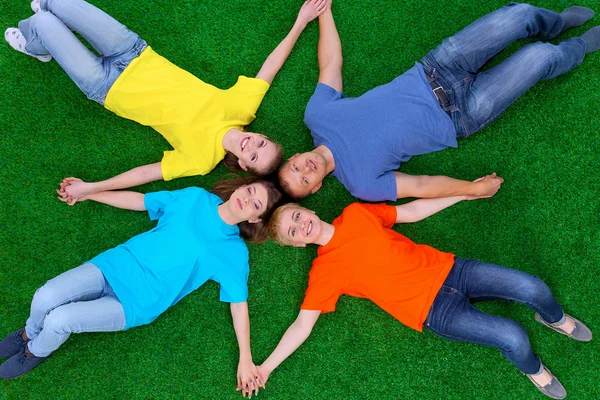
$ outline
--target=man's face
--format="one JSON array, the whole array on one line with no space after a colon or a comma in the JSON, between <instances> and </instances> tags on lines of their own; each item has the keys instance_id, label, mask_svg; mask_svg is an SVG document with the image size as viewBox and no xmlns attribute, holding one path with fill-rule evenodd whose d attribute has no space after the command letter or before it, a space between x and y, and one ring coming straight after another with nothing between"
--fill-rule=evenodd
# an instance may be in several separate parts
<instances>
[{"instance_id":1,"label":"man's face","mask_svg":"<svg viewBox=\"0 0 600 400\"><path fill-rule=\"evenodd\" d=\"M302 207L289 207L284 210L282 214L277 228L281 237L292 246L305 248L306 244L314 243L321 232L322 226L322 222L316 214L312 211Z\"/></svg>"},{"instance_id":2,"label":"man's face","mask_svg":"<svg viewBox=\"0 0 600 400\"><path fill-rule=\"evenodd\" d=\"M327 174L326 160L321 154L314 152L305 152L307 153L297 154L288 159L281 169L279 175L281 180L285 180L289 185L292 195L296 198L303 198L316 192L321 186L323 180Z\"/></svg>"},{"instance_id":3,"label":"man's face","mask_svg":"<svg viewBox=\"0 0 600 400\"><path fill-rule=\"evenodd\" d=\"M276 162L277 152L275 144L265 136L257 133L246 132L241 136L238 144L239 146L239 151L237 154L239 159L238 163L242 169L247 170L250 168L256 171L261 172L267 170L269 166Z\"/></svg>"}]
</instances>

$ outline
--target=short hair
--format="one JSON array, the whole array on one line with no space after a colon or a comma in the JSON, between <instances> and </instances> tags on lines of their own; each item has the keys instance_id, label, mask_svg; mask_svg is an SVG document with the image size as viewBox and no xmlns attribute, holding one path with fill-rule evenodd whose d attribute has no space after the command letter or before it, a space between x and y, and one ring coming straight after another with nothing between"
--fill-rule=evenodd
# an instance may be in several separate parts
<instances>
[{"instance_id":1,"label":"short hair","mask_svg":"<svg viewBox=\"0 0 600 400\"><path fill-rule=\"evenodd\" d=\"M254 175L261 176L267 176L275 172L280 166L282 162L284 157L284 153L283 148L281 144L269 138L270 141L274 144L275 148L275 156L273 162L267 165L266 169L262 171L257 170L251 166L248 166L248 171ZM223 164L232 171L236 172L244 170L239 166L239 158L232 153L227 151L223 160Z\"/></svg>"},{"instance_id":2,"label":"short hair","mask_svg":"<svg viewBox=\"0 0 600 400\"><path fill-rule=\"evenodd\" d=\"M285 169L285 167L290 161L286 161L279 169L277 176L278 175L279 186L284 193L291 201L296 202L300 201L304 199L310 195L310 191L307 195L297 195L293 193L290 183L287 179L283 177L283 173Z\"/></svg>"},{"instance_id":3,"label":"short hair","mask_svg":"<svg viewBox=\"0 0 600 400\"><path fill-rule=\"evenodd\" d=\"M293 244L289 240L280 233L279 226L282 218L283 212L289 208L296 207L304 208L296 203L286 203L275 210L272 215L269 222L268 226L269 236L277 243L284 246L288 246Z\"/></svg>"}]
</instances>

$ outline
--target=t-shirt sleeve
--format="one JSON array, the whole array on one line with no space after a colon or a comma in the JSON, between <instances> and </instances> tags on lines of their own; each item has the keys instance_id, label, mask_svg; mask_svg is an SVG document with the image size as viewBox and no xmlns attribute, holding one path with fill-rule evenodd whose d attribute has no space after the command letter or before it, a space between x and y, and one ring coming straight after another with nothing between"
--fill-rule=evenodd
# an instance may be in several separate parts
<instances>
[{"instance_id":1,"label":"t-shirt sleeve","mask_svg":"<svg viewBox=\"0 0 600 400\"><path fill-rule=\"evenodd\" d=\"M151 220L156 220L162 217L165 213L165 209L168 205L176 200L180 196L181 190L177 191L164 191L148 193L144 195L144 205L148 213Z\"/></svg>"},{"instance_id":2,"label":"t-shirt sleeve","mask_svg":"<svg viewBox=\"0 0 600 400\"><path fill-rule=\"evenodd\" d=\"M363 204L365 203L359 205L364 208L379 219L384 227L390 228L396 223L397 213L396 207L382 203L380 204Z\"/></svg>"},{"instance_id":3,"label":"t-shirt sleeve","mask_svg":"<svg viewBox=\"0 0 600 400\"><path fill-rule=\"evenodd\" d=\"M219 281L220 287L220 301L224 302L235 303L243 302L247 301L248 293L247 283L249 271L249 266L247 263L245 267L237 271L228 271L221 276Z\"/></svg>"},{"instance_id":4,"label":"t-shirt sleeve","mask_svg":"<svg viewBox=\"0 0 600 400\"><path fill-rule=\"evenodd\" d=\"M255 118L255 115L262 101L270 86L267 82L261 79L242 76L240 76L237 83L234 87L241 97L241 101L247 113L250 114L249 123Z\"/></svg>"},{"instance_id":5,"label":"t-shirt sleeve","mask_svg":"<svg viewBox=\"0 0 600 400\"><path fill-rule=\"evenodd\" d=\"M326 313L335 311L337 301L343 292L333 277L320 272L313 267L310 273L308 286L301 309L306 310L321 310L322 313Z\"/></svg>"},{"instance_id":6,"label":"t-shirt sleeve","mask_svg":"<svg viewBox=\"0 0 600 400\"><path fill-rule=\"evenodd\" d=\"M389 171L374 180L368 182L364 182L357 186L357 189L351 191L354 196L362 200L371 202L392 201L397 201L397 194L395 177L393 171Z\"/></svg>"},{"instance_id":7,"label":"t-shirt sleeve","mask_svg":"<svg viewBox=\"0 0 600 400\"><path fill-rule=\"evenodd\" d=\"M343 98L343 93L337 91L331 87L327 85L322 83L318 83L313 94L310 99L306 107L305 112L304 120L306 125L310 128L312 118L321 110L324 105L332 101L338 100Z\"/></svg>"},{"instance_id":8,"label":"t-shirt sleeve","mask_svg":"<svg viewBox=\"0 0 600 400\"><path fill-rule=\"evenodd\" d=\"M213 169L211 165L201 165L202 160L200 158L194 159L186 154L179 150L175 149L176 150L164 151L161 163L161 170L164 180L167 181L177 178L190 176L203 175L209 172Z\"/></svg>"}]
</instances>

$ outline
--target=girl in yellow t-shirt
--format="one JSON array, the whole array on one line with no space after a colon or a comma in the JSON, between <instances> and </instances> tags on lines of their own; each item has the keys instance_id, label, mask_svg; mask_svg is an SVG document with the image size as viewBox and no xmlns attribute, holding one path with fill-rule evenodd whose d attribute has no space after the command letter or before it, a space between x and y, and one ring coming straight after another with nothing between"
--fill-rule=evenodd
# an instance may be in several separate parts
<instances>
[{"instance_id":1,"label":"girl in yellow t-shirt","mask_svg":"<svg viewBox=\"0 0 600 400\"><path fill-rule=\"evenodd\" d=\"M103 191L126 188L162 179L169 180L180 177L207 174L222 160L230 169L241 169L264 175L274 172L280 164L283 154L282 147L263 135L243 131L254 120L256 111L275 76L289 55L306 25L330 7L330 0L307 0L302 6L292 29L268 57L255 78L240 76L233 87L223 90L208 84L176 66L156 53L136 34L101 10L82 0L33 0L31 5L35 15L6 30L5 39L16 50L45 62L55 59L87 97L101 104L118 115L152 127L168 140L174 150L165 151L162 161L132 169L105 181L90 183L79 180L70 180L71 185L61 185L60 196L72 205L83 196ZM96 56L79 41L71 29L88 41L101 56Z\"/></svg>"}]
</instances>

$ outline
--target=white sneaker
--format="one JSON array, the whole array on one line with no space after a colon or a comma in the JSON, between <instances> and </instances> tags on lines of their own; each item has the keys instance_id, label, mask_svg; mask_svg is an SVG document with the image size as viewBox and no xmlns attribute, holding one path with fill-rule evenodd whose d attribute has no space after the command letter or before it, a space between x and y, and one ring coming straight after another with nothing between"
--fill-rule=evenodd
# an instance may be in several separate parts
<instances>
[{"instance_id":1,"label":"white sneaker","mask_svg":"<svg viewBox=\"0 0 600 400\"><path fill-rule=\"evenodd\" d=\"M31 8L34 13L38 13L41 9L40 2L40 0L32 0L31 3Z\"/></svg>"},{"instance_id":2,"label":"white sneaker","mask_svg":"<svg viewBox=\"0 0 600 400\"><path fill-rule=\"evenodd\" d=\"M8 28L5 32L4 36L9 45L15 50L36 58L37 59L43 62L48 62L52 60L52 55L36 55L29 52L25 49L26 44L26 40L18 28Z\"/></svg>"}]
</instances>

